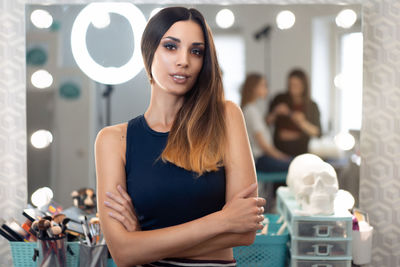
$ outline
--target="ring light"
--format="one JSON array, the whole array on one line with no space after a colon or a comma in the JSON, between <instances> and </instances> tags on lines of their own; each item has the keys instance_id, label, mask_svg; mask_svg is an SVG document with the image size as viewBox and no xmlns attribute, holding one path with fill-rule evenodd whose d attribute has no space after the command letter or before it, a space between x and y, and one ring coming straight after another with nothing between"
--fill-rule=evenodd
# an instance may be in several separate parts
<instances>
[{"instance_id":1,"label":"ring light","mask_svg":"<svg viewBox=\"0 0 400 267\"><path fill-rule=\"evenodd\" d=\"M130 3L92 3L83 8L76 18L73 25L71 35L71 43L72 53L75 60L80 69L90 78L100 83L112 85L124 83L137 75L143 67L143 64L140 49L140 44L141 38L146 22L146 20L142 12L134 5ZM132 56L127 63L120 67L104 67L93 60L88 51L86 43L86 36L88 28L91 22L91 18L96 11L115 13L125 17L129 22L133 31L134 37L134 51Z\"/></svg>"}]
</instances>

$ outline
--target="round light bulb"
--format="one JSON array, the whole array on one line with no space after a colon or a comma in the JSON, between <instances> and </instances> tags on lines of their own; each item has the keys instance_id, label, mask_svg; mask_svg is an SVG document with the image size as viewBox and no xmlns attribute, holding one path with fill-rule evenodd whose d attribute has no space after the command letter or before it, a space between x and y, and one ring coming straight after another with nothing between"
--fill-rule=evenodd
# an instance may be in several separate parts
<instances>
[{"instance_id":1,"label":"round light bulb","mask_svg":"<svg viewBox=\"0 0 400 267\"><path fill-rule=\"evenodd\" d=\"M38 130L32 134L30 139L33 146L38 149L42 149L47 147L52 143L53 139L53 135L49 131L45 130Z\"/></svg>"},{"instance_id":2,"label":"round light bulb","mask_svg":"<svg viewBox=\"0 0 400 267\"><path fill-rule=\"evenodd\" d=\"M39 208L46 205L50 203L51 199L53 198L53 194L52 190L48 187L43 187L38 189L32 194L31 199L31 201L33 205Z\"/></svg>"},{"instance_id":3,"label":"round light bulb","mask_svg":"<svg viewBox=\"0 0 400 267\"><path fill-rule=\"evenodd\" d=\"M225 29L231 27L234 23L235 19L234 15L232 11L228 9L223 9L219 11L216 16L216 22L218 26Z\"/></svg>"},{"instance_id":4,"label":"round light bulb","mask_svg":"<svg viewBox=\"0 0 400 267\"><path fill-rule=\"evenodd\" d=\"M276 18L277 27L282 30L289 29L295 24L295 17L294 13L288 10L284 10L284 11L279 12Z\"/></svg>"},{"instance_id":5,"label":"round light bulb","mask_svg":"<svg viewBox=\"0 0 400 267\"><path fill-rule=\"evenodd\" d=\"M339 13L336 17L335 21L338 27L347 28L349 28L353 26L357 19L357 15L353 10L349 9L345 9L340 12Z\"/></svg>"},{"instance_id":6,"label":"round light bulb","mask_svg":"<svg viewBox=\"0 0 400 267\"><path fill-rule=\"evenodd\" d=\"M334 138L334 141L336 145L337 145L339 149L347 151L353 148L355 144L355 140L353 136L348 132L347 131L345 132L341 132L337 134Z\"/></svg>"},{"instance_id":7,"label":"round light bulb","mask_svg":"<svg viewBox=\"0 0 400 267\"><path fill-rule=\"evenodd\" d=\"M40 89L42 89L47 88L51 86L53 82L53 78L51 74L45 70L37 70L39 71L34 72L31 77L31 83L36 87Z\"/></svg>"},{"instance_id":8,"label":"round light bulb","mask_svg":"<svg viewBox=\"0 0 400 267\"><path fill-rule=\"evenodd\" d=\"M32 11L30 18L32 23L32 24L36 26L38 28L48 28L52 25L53 21L53 18L49 12L45 10L39 9Z\"/></svg>"}]
</instances>

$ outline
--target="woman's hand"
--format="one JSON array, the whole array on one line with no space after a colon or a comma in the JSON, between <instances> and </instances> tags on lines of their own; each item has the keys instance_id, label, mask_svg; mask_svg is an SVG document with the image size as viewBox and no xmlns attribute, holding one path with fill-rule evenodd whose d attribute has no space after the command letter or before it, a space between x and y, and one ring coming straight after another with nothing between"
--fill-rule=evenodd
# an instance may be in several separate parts
<instances>
[{"instance_id":1,"label":"woman's hand","mask_svg":"<svg viewBox=\"0 0 400 267\"><path fill-rule=\"evenodd\" d=\"M291 116L292 121L300 127L307 135L312 136L318 136L320 133L320 129L316 126L312 124L312 123L308 121L304 113L303 112L295 111L297 112L293 112L293 113Z\"/></svg>"},{"instance_id":2,"label":"woman's hand","mask_svg":"<svg viewBox=\"0 0 400 267\"><path fill-rule=\"evenodd\" d=\"M125 190L120 184L117 187L119 193L120 194L116 195L106 191L107 199L104 203L107 207L114 211L108 213L109 216L115 219L121 223L125 227L128 232L139 231L140 229L140 225L137 218L131 199Z\"/></svg>"},{"instance_id":3,"label":"woman's hand","mask_svg":"<svg viewBox=\"0 0 400 267\"><path fill-rule=\"evenodd\" d=\"M280 103L282 104L278 104L274 109L275 116L276 115L288 115L286 116L290 115L291 111L288 105L284 103Z\"/></svg>"},{"instance_id":4,"label":"woman's hand","mask_svg":"<svg viewBox=\"0 0 400 267\"><path fill-rule=\"evenodd\" d=\"M254 183L237 194L223 207L222 212L224 215L224 221L228 226L228 231L235 233L244 233L259 230L263 228L263 226L261 223L264 219L263 212L264 214L264 205L266 204L266 200L264 198L256 197L250 197L257 189L257 185L258 184Z\"/></svg>"},{"instance_id":5,"label":"woman's hand","mask_svg":"<svg viewBox=\"0 0 400 267\"><path fill-rule=\"evenodd\" d=\"M292 113L291 118L293 122L297 124L297 125L301 127L302 124L307 121L304 113L302 112L296 111Z\"/></svg>"}]
</instances>

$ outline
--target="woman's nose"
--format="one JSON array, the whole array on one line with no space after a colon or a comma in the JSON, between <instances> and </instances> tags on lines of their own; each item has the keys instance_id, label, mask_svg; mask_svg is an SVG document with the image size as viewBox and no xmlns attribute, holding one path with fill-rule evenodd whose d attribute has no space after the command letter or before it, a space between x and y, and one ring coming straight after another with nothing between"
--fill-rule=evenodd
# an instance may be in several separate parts
<instances>
[{"instance_id":1,"label":"woman's nose","mask_svg":"<svg viewBox=\"0 0 400 267\"><path fill-rule=\"evenodd\" d=\"M188 52L182 51L181 50L179 54L178 52L177 60L176 62L177 66L179 66L185 68L189 66L189 58L188 58L189 56Z\"/></svg>"}]
</instances>

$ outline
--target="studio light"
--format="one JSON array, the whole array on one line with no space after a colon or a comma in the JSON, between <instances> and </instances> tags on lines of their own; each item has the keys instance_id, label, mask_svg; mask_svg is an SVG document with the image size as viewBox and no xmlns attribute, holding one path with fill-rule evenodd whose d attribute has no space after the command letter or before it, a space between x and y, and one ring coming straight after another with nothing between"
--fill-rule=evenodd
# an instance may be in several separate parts
<instances>
[{"instance_id":1,"label":"studio light","mask_svg":"<svg viewBox=\"0 0 400 267\"><path fill-rule=\"evenodd\" d=\"M234 23L235 19L234 15L232 11L228 9L223 9L219 11L216 16L216 22L218 26L224 29L231 27Z\"/></svg>"},{"instance_id":2,"label":"studio light","mask_svg":"<svg viewBox=\"0 0 400 267\"><path fill-rule=\"evenodd\" d=\"M336 17L335 21L338 27L345 28L349 28L353 26L357 19L357 15L353 10L349 9L345 9L340 12L339 13Z\"/></svg>"},{"instance_id":3,"label":"studio light","mask_svg":"<svg viewBox=\"0 0 400 267\"><path fill-rule=\"evenodd\" d=\"M284 30L292 28L295 23L295 17L294 13L288 10L284 10L284 11L279 12L276 18L277 27L282 30Z\"/></svg>"},{"instance_id":4,"label":"studio light","mask_svg":"<svg viewBox=\"0 0 400 267\"><path fill-rule=\"evenodd\" d=\"M32 24L39 28L43 29L48 28L52 25L53 21L53 17L52 16L48 11L40 9L37 9L32 12L30 17Z\"/></svg>"},{"instance_id":5,"label":"studio light","mask_svg":"<svg viewBox=\"0 0 400 267\"><path fill-rule=\"evenodd\" d=\"M49 131L45 130L42 129L37 131L32 134L30 139L31 143L34 147L38 149L42 149L47 147L52 143L53 139L53 135Z\"/></svg>"},{"instance_id":6,"label":"studio light","mask_svg":"<svg viewBox=\"0 0 400 267\"><path fill-rule=\"evenodd\" d=\"M47 88L51 86L53 82L53 78L51 74L47 71L42 69L33 73L31 77L31 84L40 89L42 89Z\"/></svg>"},{"instance_id":7,"label":"studio light","mask_svg":"<svg viewBox=\"0 0 400 267\"><path fill-rule=\"evenodd\" d=\"M345 151L350 150L354 147L355 143L355 139L354 138L349 132L345 131L339 133L334 137L334 141L338 148Z\"/></svg>"},{"instance_id":8,"label":"studio light","mask_svg":"<svg viewBox=\"0 0 400 267\"><path fill-rule=\"evenodd\" d=\"M44 187L37 189L31 196L31 201L33 205L39 208L49 204L53 197L53 191L48 187Z\"/></svg>"},{"instance_id":9,"label":"studio light","mask_svg":"<svg viewBox=\"0 0 400 267\"><path fill-rule=\"evenodd\" d=\"M93 3L88 5L79 13L74 22L71 34L71 47L73 56L78 66L88 77L97 82L110 85L121 84L135 77L143 68L143 64L140 46L141 37L146 23L146 20L143 14L136 6L131 3L117 2L119 3ZM131 26L134 36L134 51L132 56L127 63L120 67L104 67L93 60L88 50L86 42L86 36L88 28L91 22L90 14L97 10L102 10L102 12L119 14L127 19Z\"/></svg>"}]
</instances>

